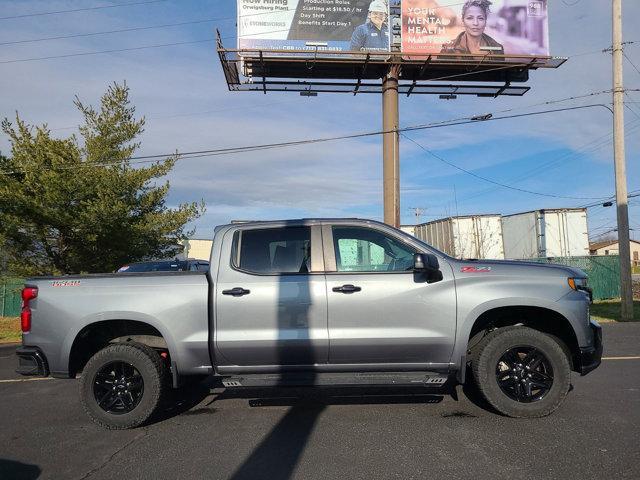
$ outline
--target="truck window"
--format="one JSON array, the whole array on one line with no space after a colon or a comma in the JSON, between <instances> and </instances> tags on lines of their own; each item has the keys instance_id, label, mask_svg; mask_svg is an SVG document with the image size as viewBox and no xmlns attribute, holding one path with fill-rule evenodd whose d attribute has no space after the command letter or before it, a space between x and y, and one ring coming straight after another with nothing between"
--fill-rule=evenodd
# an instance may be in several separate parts
<instances>
[{"instance_id":1,"label":"truck window","mask_svg":"<svg viewBox=\"0 0 640 480\"><path fill-rule=\"evenodd\" d=\"M407 271L413 269L413 257L416 252L413 248L392 237L372 229L357 227L336 227L332 228L337 270L343 272L368 272L391 271Z\"/></svg>"},{"instance_id":2,"label":"truck window","mask_svg":"<svg viewBox=\"0 0 640 480\"><path fill-rule=\"evenodd\" d=\"M254 273L265 274L308 273L310 268L311 236L309 227L284 227L282 228L258 229L244 230L236 233L235 240L236 248L240 247L238 253L232 256L235 266L243 270Z\"/></svg>"}]
</instances>

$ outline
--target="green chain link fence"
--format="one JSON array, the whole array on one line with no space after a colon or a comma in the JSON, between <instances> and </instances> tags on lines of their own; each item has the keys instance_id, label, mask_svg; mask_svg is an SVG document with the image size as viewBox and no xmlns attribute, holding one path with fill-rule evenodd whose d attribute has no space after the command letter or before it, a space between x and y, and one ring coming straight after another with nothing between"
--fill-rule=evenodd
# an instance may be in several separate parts
<instances>
[{"instance_id":1,"label":"green chain link fence","mask_svg":"<svg viewBox=\"0 0 640 480\"><path fill-rule=\"evenodd\" d=\"M618 255L611 255L607 256L592 256L570 257L540 258L533 260L542 263L560 264L578 268L584 271L589 276L589 285L593 291L593 296L594 300L599 300L620 297L620 261Z\"/></svg>"},{"instance_id":2,"label":"green chain link fence","mask_svg":"<svg viewBox=\"0 0 640 480\"><path fill-rule=\"evenodd\" d=\"M10 277L0 277L0 317L12 317L19 316L21 311L21 291L24 285L24 280L22 279Z\"/></svg>"}]
</instances>

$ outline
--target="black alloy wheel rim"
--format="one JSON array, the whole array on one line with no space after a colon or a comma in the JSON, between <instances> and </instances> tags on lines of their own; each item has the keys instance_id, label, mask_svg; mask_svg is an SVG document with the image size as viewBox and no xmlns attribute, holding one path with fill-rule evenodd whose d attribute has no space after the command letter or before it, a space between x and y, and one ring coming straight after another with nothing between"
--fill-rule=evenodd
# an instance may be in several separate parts
<instances>
[{"instance_id":1,"label":"black alloy wheel rim","mask_svg":"<svg viewBox=\"0 0 640 480\"><path fill-rule=\"evenodd\" d=\"M138 405L143 397L144 387L144 382L141 374L132 364L122 361L115 361L105 365L96 373L93 383L93 392L95 400L98 406L107 413L119 415L128 413L134 410Z\"/></svg>"},{"instance_id":2,"label":"black alloy wheel rim","mask_svg":"<svg viewBox=\"0 0 640 480\"><path fill-rule=\"evenodd\" d=\"M541 351L531 346L517 346L509 349L499 358L496 367L496 380L501 390L511 399L521 403L530 403L542 400L552 388L553 382L553 371L550 361Z\"/></svg>"}]
</instances>

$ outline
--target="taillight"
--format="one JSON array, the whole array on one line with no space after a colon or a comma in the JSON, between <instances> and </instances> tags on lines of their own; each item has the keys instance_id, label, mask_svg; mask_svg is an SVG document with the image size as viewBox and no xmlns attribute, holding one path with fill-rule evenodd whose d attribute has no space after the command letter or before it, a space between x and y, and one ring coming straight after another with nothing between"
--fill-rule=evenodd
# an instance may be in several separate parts
<instances>
[{"instance_id":1,"label":"taillight","mask_svg":"<svg viewBox=\"0 0 640 480\"><path fill-rule=\"evenodd\" d=\"M21 297L22 297L21 325L22 332L25 333L29 332L31 328L31 318L32 314L30 306L30 301L37 298L38 292L38 288L31 286L25 286L22 291Z\"/></svg>"}]
</instances>

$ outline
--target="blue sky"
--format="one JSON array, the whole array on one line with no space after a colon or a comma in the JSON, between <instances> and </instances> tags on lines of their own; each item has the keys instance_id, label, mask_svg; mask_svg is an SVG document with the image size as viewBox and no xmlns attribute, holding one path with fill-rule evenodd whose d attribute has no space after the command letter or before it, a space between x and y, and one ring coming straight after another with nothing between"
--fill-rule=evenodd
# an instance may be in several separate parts
<instances>
[{"instance_id":1,"label":"blue sky","mask_svg":"<svg viewBox=\"0 0 640 480\"><path fill-rule=\"evenodd\" d=\"M0 63L0 117L13 117L16 111L31 124L47 123L55 135L69 136L81 119L72 103L74 95L94 105L110 82L127 80L137 111L148 118L140 154L154 154L314 138L381 129L380 96L329 94L307 99L293 94L231 93L227 89L212 41L171 47L13 63ZM382 183L381 138L375 137L260 152L182 160L170 175L170 204L204 199L209 210L195 224L197 237L209 237L215 225L234 219L287 218L305 216L356 216L380 219L382 214ZM601 197L614 193L610 113L599 107L570 112L413 132L408 135L443 158L476 174L528 190L570 197ZM218 19L198 24L16 45L0 45L0 61L213 39L214 28L220 29L228 47L235 45L235 0L168 0L148 4L53 15L0 20L0 42L183 22ZM554 55L571 57L562 68L534 71L528 84L533 89L523 97L491 99L462 96L451 102L428 96L402 97L400 107L402 127L514 108L517 114L538 110L540 102L611 89L611 56L600 51L611 45L610 1L583 0L574 5L560 0L549 1L551 51ZM422 221L457 213L511 213L542 208L578 206L594 202L537 196L497 187L445 165L405 139L401 141L401 211L403 223L415 223L409 207L426 208ZM629 190L640 190L640 102L640 92L629 92L625 118L628 129L627 164ZM126 1L54 1L0 0L0 17L132 2ZM638 42L625 47L628 56L640 69L640 34L634 32L640 18L640 1L623 0L625 40ZM588 210L591 235L615 228L615 209L598 207ZM634 199L630 209L632 235L640 239L640 199ZM625 61L626 88L640 88L640 73ZM611 94L566 102L566 106L611 102ZM9 152L8 139L0 133L0 151Z\"/></svg>"}]
</instances>

